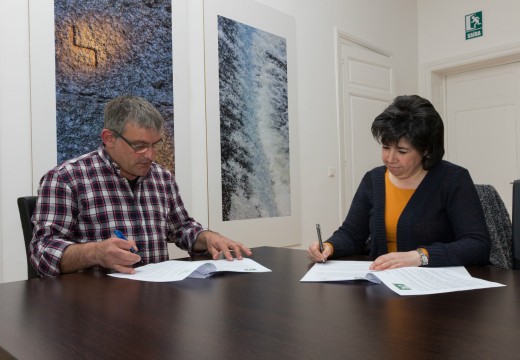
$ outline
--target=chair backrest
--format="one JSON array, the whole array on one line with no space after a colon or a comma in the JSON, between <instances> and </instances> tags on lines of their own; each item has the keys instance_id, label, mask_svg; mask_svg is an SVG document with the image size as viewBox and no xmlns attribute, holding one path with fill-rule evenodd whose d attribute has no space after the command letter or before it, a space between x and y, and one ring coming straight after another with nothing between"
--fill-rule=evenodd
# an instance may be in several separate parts
<instances>
[{"instance_id":1,"label":"chair backrest","mask_svg":"<svg viewBox=\"0 0 520 360\"><path fill-rule=\"evenodd\" d=\"M495 266L501 268L512 269L513 265L513 257L512 230L511 219L503 201L495 188L491 185L475 184L476 189L481 202L490 236L491 242L490 263Z\"/></svg>"},{"instance_id":2,"label":"chair backrest","mask_svg":"<svg viewBox=\"0 0 520 360\"><path fill-rule=\"evenodd\" d=\"M32 265L30 261L29 246L32 238L33 226L31 219L33 213L36 205L37 196L25 196L17 199L17 201L20 217L24 238L26 254L27 265L28 273L28 279L38 278L39 277L36 271Z\"/></svg>"},{"instance_id":3,"label":"chair backrest","mask_svg":"<svg viewBox=\"0 0 520 360\"><path fill-rule=\"evenodd\" d=\"M515 180L513 183L513 202L512 206L513 246L513 269L520 269L520 180Z\"/></svg>"}]
</instances>

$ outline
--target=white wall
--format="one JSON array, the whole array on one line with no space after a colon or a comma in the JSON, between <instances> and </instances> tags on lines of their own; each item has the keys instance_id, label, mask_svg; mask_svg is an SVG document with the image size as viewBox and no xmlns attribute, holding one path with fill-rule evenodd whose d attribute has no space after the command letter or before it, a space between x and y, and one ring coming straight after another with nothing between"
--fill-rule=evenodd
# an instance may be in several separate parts
<instances>
[{"instance_id":1,"label":"white wall","mask_svg":"<svg viewBox=\"0 0 520 360\"><path fill-rule=\"evenodd\" d=\"M520 21L517 20L520 13L520 2L516 0L496 0L492 1L482 0L418 0L419 63L426 63L477 52L487 49L491 49L515 43L520 41ZM483 37L465 40L465 15L479 11L483 11Z\"/></svg>"},{"instance_id":2,"label":"white wall","mask_svg":"<svg viewBox=\"0 0 520 360\"><path fill-rule=\"evenodd\" d=\"M31 194L31 153L29 63L29 47L28 6L27 1L0 1L0 8L0 156L0 281L12 281L26 278L26 264L22 232L16 202L17 197Z\"/></svg>"},{"instance_id":3,"label":"white wall","mask_svg":"<svg viewBox=\"0 0 520 360\"><path fill-rule=\"evenodd\" d=\"M306 248L315 238L315 223L321 222L323 237L328 237L340 223L339 194L339 177L328 178L327 167L339 168L339 157L336 71L335 66L335 27L394 53L397 65L397 93L416 93L418 88L417 66L418 62L417 11L416 0L259 0L264 4L294 17L296 24L298 92L298 128L299 132L301 181L302 247ZM29 42L28 10L27 1L0 1L0 4L0 90L0 281L7 282L26 278L25 257L15 198L31 193L31 162ZM205 182L195 178L198 174L190 167L191 155L186 155L180 162L177 175L189 209L195 217L204 216ZM197 73L201 69L199 44L196 49L191 49L186 56L195 58L188 59L189 71L177 80L190 82L182 84L190 95L190 99L180 96L190 103L185 110L186 119L200 124L200 100L201 77ZM198 125L193 128L184 123L182 127L191 141L182 145L188 149L201 142ZM200 23L201 15L195 13L203 7L190 5L187 12L189 19ZM199 146L195 160L204 158ZM185 39L198 38L197 34L190 34ZM193 25L186 25L187 31L193 31Z\"/></svg>"}]
</instances>

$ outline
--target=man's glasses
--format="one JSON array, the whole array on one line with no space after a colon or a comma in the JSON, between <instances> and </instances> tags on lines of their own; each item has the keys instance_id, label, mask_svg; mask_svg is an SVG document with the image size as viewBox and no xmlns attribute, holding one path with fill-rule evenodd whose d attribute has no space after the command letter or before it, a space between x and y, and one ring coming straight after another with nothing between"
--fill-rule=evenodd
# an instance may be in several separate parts
<instances>
[{"instance_id":1,"label":"man's glasses","mask_svg":"<svg viewBox=\"0 0 520 360\"><path fill-rule=\"evenodd\" d=\"M152 144L145 143L141 142L131 142L118 132L114 130L111 130L114 135L116 138L120 138L125 142L133 149L135 153L141 154L147 152L150 148L154 150L155 151L159 150L162 146L164 142L164 139L160 139L160 140Z\"/></svg>"}]
</instances>

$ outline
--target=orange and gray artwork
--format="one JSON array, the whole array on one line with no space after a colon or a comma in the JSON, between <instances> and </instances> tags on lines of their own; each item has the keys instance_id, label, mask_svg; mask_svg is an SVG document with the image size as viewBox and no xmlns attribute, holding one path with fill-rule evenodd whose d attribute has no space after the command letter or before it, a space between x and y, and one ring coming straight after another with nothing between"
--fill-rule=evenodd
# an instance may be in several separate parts
<instances>
[{"instance_id":1,"label":"orange and gray artwork","mask_svg":"<svg viewBox=\"0 0 520 360\"><path fill-rule=\"evenodd\" d=\"M55 28L56 100L58 163L96 149L100 143L100 134L103 124L103 107L108 100L120 95L129 94L143 97L157 107L166 120L164 136L166 143L156 161L174 171L173 100L172 33L172 12L171 0L54 0Z\"/></svg>"}]
</instances>

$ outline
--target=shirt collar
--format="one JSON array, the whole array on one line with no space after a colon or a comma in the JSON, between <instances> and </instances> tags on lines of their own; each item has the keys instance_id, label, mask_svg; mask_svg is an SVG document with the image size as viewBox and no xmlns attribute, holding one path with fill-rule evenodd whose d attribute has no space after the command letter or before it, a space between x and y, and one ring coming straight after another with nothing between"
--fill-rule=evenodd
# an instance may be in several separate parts
<instances>
[{"instance_id":1,"label":"shirt collar","mask_svg":"<svg viewBox=\"0 0 520 360\"><path fill-rule=\"evenodd\" d=\"M98 148L97 152L99 156L105 164L106 165L113 170L113 172L122 177L120 167L116 162L112 160L112 159L106 150L103 144L101 144ZM144 179L149 178L153 167L155 163L153 163L152 166L148 172L145 176L138 177Z\"/></svg>"}]
</instances>

